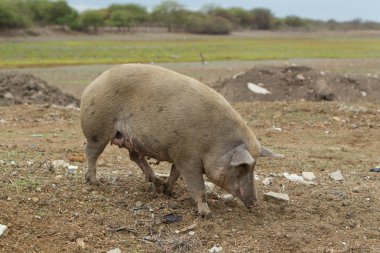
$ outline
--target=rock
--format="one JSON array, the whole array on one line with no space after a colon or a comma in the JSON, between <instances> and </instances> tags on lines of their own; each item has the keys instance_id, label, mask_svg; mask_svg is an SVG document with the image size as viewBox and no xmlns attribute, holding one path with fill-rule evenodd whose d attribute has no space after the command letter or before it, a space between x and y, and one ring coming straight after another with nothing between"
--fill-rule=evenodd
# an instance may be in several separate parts
<instances>
[{"instance_id":1,"label":"rock","mask_svg":"<svg viewBox=\"0 0 380 253\"><path fill-rule=\"evenodd\" d=\"M68 173L73 174L75 174L77 172L78 166L70 165L69 164L67 168L68 172Z\"/></svg>"},{"instance_id":2,"label":"rock","mask_svg":"<svg viewBox=\"0 0 380 253\"><path fill-rule=\"evenodd\" d=\"M58 175L57 176L56 175L54 179L55 181L59 181L64 177L62 175Z\"/></svg>"},{"instance_id":3,"label":"rock","mask_svg":"<svg viewBox=\"0 0 380 253\"><path fill-rule=\"evenodd\" d=\"M5 225L0 224L0 237L5 236L7 235L8 231L8 227Z\"/></svg>"},{"instance_id":4,"label":"rock","mask_svg":"<svg viewBox=\"0 0 380 253\"><path fill-rule=\"evenodd\" d=\"M259 176L255 174L254 176L254 180L259 181L260 179L260 177Z\"/></svg>"},{"instance_id":5,"label":"rock","mask_svg":"<svg viewBox=\"0 0 380 253\"><path fill-rule=\"evenodd\" d=\"M31 166L35 163L32 161L28 161L26 162L28 166Z\"/></svg>"},{"instance_id":6,"label":"rock","mask_svg":"<svg viewBox=\"0 0 380 253\"><path fill-rule=\"evenodd\" d=\"M180 230L176 230L175 233L182 233L186 232L190 230L192 230L196 228L197 228L197 224L195 223L193 224L192 224Z\"/></svg>"},{"instance_id":7,"label":"rock","mask_svg":"<svg viewBox=\"0 0 380 253\"><path fill-rule=\"evenodd\" d=\"M218 245L216 245L211 248L209 250L210 253L214 253L221 252L223 249L223 247Z\"/></svg>"},{"instance_id":8,"label":"rock","mask_svg":"<svg viewBox=\"0 0 380 253\"><path fill-rule=\"evenodd\" d=\"M121 253L121 252L120 248L116 248L114 249L110 250L106 253Z\"/></svg>"},{"instance_id":9,"label":"rock","mask_svg":"<svg viewBox=\"0 0 380 253\"><path fill-rule=\"evenodd\" d=\"M305 180L304 179L303 177L296 174L290 174L285 172L284 174L283 172L283 176L287 179L291 181L297 182L301 182Z\"/></svg>"},{"instance_id":10,"label":"rock","mask_svg":"<svg viewBox=\"0 0 380 253\"><path fill-rule=\"evenodd\" d=\"M295 77L298 79L303 81L304 79L305 81L305 77L301 74L299 74Z\"/></svg>"},{"instance_id":11,"label":"rock","mask_svg":"<svg viewBox=\"0 0 380 253\"><path fill-rule=\"evenodd\" d=\"M194 231L190 231L187 233L191 236L195 235L195 232Z\"/></svg>"},{"instance_id":12,"label":"rock","mask_svg":"<svg viewBox=\"0 0 380 253\"><path fill-rule=\"evenodd\" d=\"M353 188L353 192L355 193L359 193L360 188L357 186Z\"/></svg>"},{"instance_id":13,"label":"rock","mask_svg":"<svg viewBox=\"0 0 380 253\"><path fill-rule=\"evenodd\" d=\"M77 238L75 241L77 242L78 246L82 248L82 249L86 248L86 244L84 243L84 239L82 238Z\"/></svg>"},{"instance_id":14,"label":"rock","mask_svg":"<svg viewBox=\"0 0 380 253\"><path fill-rule=\"evenodd\" d=\"M302 176L305 180L310 181L312 181L316 179L316 178L313 172L302 172Z\"/></svg>"},{"instance_id":15,"label":"rock","mask_svg":"<svg viewBox=\"0 0 380 253\"><path fill-rule=\"evenodd\" d=\"M135 207L142 207L143 205L144 204L140 201L138 201L135 203Z\"/></svg>"},{"instance_id":16,"label":"rock","mask_svg":"<svg viewBox=\"0 0 380 253\"><path fill-rule=\"evenodd\" d=\"M5 99L9 101L12 106L14 103L14 97L12 93L8 92L6 92L3 96Z\"/></svg>"},{"instance_id":17,"label":"rock","mask_svg":"<svg viewBox=\"0 0 380 253\"><path fill-rule=\"evenodd\" d=\"M273 179L270 177L266 177L268 178L264 178L262 181L263 184L267 186L271 184L272 184Z\"/></svg>"},{"instance_id":18,"label":"rock","mask_svg":"<svg viewBox=\"0 0 380 253\"><path fill-rule=\"evenodd\" d=\"M343 177L340 170L337 171L329 174L330 178L334 180L335 181L339 181L343 180Z\"/></svg>"},{"instance_id":19,"label":"rock","mask_svg":"<svg viewBox=\"0 0 380 253\"><path fill-rule=\"evenodd\" d=\"M259 86L259 85L254 84L249 82L248 84L247 82L247 86L249 90L255 93L260 94L270 94L271 92L264 88Z\"/></svg>"},{"instance_id":20,"label":"rock","mask_svg":"<svg viewBox=\"0 0 380 253\"><path fill-rule=\"evenodd\" d=\"M289 196L287 194L281 193L269 192L264 194L264 200L268 201L272 201L280 203L288 203L289 201Z\"/></svg>"},{"instance_id":21,"label":"rock","mask_svg":"<svg viewBox=\"0 0 380 253\"><path fill-rule=\"evenodd\" d=\"M215 193L215 184L211 183L213 182L206 181L205 184L205 190L207 194Z\"/></svg>"},{"instance_id":22,"label":"rock","mask_svg":"<svg viewBox=\"0 0 380 253\"><path fill-rule=\"evenodd\" d=\"M52 163L54 169L65 168L66 168L70 165L69 164L62 160L54 160Z\"/></svg>"},{"instance_id":23,"label":"rock","mask_svg":"<svg viewBox=\"0 0 380 253\"><path fill-rule=\"evenodd\" d=\"M229 194L226 194L222 196L222 199L226 201L232 201L234 199L233 195Z\"/></svg>"}]
</instances>

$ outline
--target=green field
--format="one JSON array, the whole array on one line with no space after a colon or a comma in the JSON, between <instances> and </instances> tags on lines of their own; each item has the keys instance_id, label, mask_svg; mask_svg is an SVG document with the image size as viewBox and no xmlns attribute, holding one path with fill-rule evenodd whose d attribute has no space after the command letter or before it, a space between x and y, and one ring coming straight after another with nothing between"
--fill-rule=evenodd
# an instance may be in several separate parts
<instances>
[{"instance_id":1,"label":"green field","mask_svg":"<svg viewBox=\"0 0 380 253\"><path fill-rule=\"evenodd\" d=\"M153 39L125 39L121 36L108 38L104 35L99 39L94 36L72 37L68 36L63 39L20 40L16 41L7 40L0 42L0 68L11 68L33 66L43 66L89 64L110 64L136 62L192 62L200 60L199 53L203 53L207 61L252 60L308 59L314 58L331 59L340 59L349 58L353 59L364 58L380 58L380 37L376 37L318 36L313 37L289 36L246 37L242 36L189 36L165 37L161 40L158 36Z\"/></svg>"}]
</instances>

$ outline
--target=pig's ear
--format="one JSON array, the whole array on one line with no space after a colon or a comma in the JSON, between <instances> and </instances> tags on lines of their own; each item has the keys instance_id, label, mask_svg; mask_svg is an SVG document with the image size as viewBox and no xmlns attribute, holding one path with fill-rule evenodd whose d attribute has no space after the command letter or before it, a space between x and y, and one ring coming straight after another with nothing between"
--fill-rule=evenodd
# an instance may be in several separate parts
<instances>
[{"instance_id":1,"label":"pig's ear","mask_svg":"<svg viewBox=\"0 0 380 253\"><path fill-rule=\"evenodd\" d=\"M255 160L254 159L246 149L240 146L236 148L235 147L231 161L230 165L234 167L243 165L247 165L250 167L251 167L255 164Z\"/></svg>"},{"instance_id":2,"label":"pig's ear","mask_svg":"<svg viewBox=\"0 0 380 253\"><path fill-rule=\"evenodd\" d=\"M266 148L263 146L261 146L260 151L260 157L267 157L280 158L284 158L284 155L280 154L278 154L272 151L267 148Z\"/></svg>"}]
</instances>

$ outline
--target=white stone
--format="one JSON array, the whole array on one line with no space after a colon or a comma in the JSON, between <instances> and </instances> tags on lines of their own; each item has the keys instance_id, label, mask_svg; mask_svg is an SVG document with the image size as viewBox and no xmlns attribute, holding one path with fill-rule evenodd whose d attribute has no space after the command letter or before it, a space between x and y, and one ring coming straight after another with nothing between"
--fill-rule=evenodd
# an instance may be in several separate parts
<instances>
[{"instance_id":1,"label":"white stone","mask_svg":"<svg viewBox=\"0 0 380 253\"><path fill-rule=\"evenodd\" d=\"M206 181L205 184L205 190L207 194L210 194L215 192L215 184L214 184L211 182Z\"/></svg>"},{"instance_id":2,"label":"white stone","mask_svg":"<svg viewBox=\"0 0 380 253\"><path fill-rule=\"evenodd\" d=\"M222 196L223 200L228 201L230 201L234 199L233 195L229 194L224 195Z\"/></svg>"},{"instance_id":3,"label":"white stone","mask_svg":"<svg viewBox=\"0 0 380 253\"><path fill-rule=\"evenodd\" d=\"M300 182L304 181L304 178L303 177L296 174L290 174L285 172L284 174L283 172L283 176L287 179L294 182Z\"/></svg>"},{"instance_id":4,"label":"white stone","mask_svg":"<svg viewBox=\"0 0 380 253\"><path fill-rule=\"evenodd\" d=\"M340 170L337 171L329 174L330 178L336 181L339 181L343 180L343 175L342 175Z\"/></svg>"},{"instance_id":5,"label":"white stone","mask_svg":"<svg viewBox=\"0 0 380 253\"><path fill-rule=\"evenodd\" d=\"M195 235L195 232L194 231L190 231L187 233L191 236Z\"/></svg>"},{"instance_id":6,"label":"white stone","mask_svg":"<svg viewBox=\"0 0 380 253\"><path fill-rule=\"evenodd\" d=\"M272 184L273 179L270 177L266 177L268 178L264 178L262 181L263 184L267 186L271 184Z\"/></svg>"},{"instance_id":7,"label":"white stone","mask_svg":"<svg viewBox=\"0 0 380 253\"><path fill-rule=\"evenodd\" d=\"M287 194L281 193L269 192L264 194L264 199L268 201L284 202L287 203L289 202L289 196Z\"/></svg>"},{"instance_id":8,"label":"white stone","mask_svg":"<svg viewBox=\"0 0 380 253\"><path fill-rule=\"evenodd\" d=\"M249 82L248 84L247 82L247 85L248 89L255 93L260 94L270 94L271 92L264 88L259 86L259 85L254 84Z\"/></svg>"},{"instance_id":9,"label":"white stone","mask_svg":"<svg viewBox=\"0 0 380 253\"><path fill-rule=\"evenodd\" d=\"M75 174L78 168L78 166L70 165L68 165L67 169L70 174Z\"/></svg>"},{"instance_id":10,"label":"white stone","mask_svg":"<svg viewBox=\"0 0 380 253\"><path fill-rule=\"evenodd\" d=\"M224 247L216 245L214 246L210 249L209 250L210 253L215 253L220 252L224 249L222 248Z\"/></svg>"},{"instance_id":11,"label":"white stone","mask_svg":"<svg viewBox=\"0 0 380 253\"><path fill-rule=\"evenodd\" d=\"M316 178L313 172L302 172L302 176L305 180L310 181L312 181L316 179Z\"/></svg>"},{"instance_id":12,"label":"white stone","mask_svg":"<svg viewBox=\"0 0 380 253\"><path fill-rule=\"evenodd\" d=\"M66 168L70 165L69 164L62 160L55 160L52 162L53 166L54 169L58 169L62 167L65 168Z\"/></svg>"},{"instance_id":13,"label":"white stone","mask_svg":"<svg viewBox=\"0 0 380 253\"><path fill-rule=\"evenodd\" d=\"M5 225L0 224L0 237L5 236L7 235L8 231L8 227Z\"/></svg>"},{"instance_id":14,"label":"white stone","mask_svg":"<svg viewBox=\"0 0 380 253\"><path fill-rule=\"evenodd\" d=\"M114 249L110 250L106 253L121 253L121 252L120 248L116 248Z\"/></svg>"}]
</instances>

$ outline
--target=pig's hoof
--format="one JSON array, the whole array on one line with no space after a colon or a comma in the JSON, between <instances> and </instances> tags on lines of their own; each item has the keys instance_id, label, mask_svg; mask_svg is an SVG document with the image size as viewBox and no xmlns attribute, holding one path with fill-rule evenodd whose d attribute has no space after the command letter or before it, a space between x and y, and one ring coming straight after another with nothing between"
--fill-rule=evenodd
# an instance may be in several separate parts
<instances>
[{"instance_id":1,"label":"pig's hoof","mask_svg":"<svg viewBox=\"0 0 380 253\"><path fill-rule=\"evenodd\" d=\"M207 219L211 219L212 217L212 213L211 212L205 213L206 212L202 212L198 214L202 217L201 218Z\"/></svg>"},{"instance_id":2,"label":"pig's hoof","mask_svg":"<svg viewBox=\"0 0 380 253\"><path fill-rule=\"evenodd\" d=\"M86 174L85 179L85 181L91 185L99 186L100 184L98 180L97 181L96 177L91 177Z\"/></svg>"},{"instance_id":3,"label":"pig's hoof","mask_svg":"<svg viewBox=\"0 0 380 253\"><path fill-rule=\"evenodd\" d=\"M153 189L153 192L159 194L163 193L162 192L162 187L163 186L154 184L152 185Z\"/></svg>"},{"instance_id":4,"label":"pig's hoof","mask_svg":"<svg viewBox=\"0 0 380 253\"><path fill-rule=\"evenodd\" d=\"M171 196L173 195L173 191L172 190L167 183L164 183L163 186L163 194L168 195L166 196Z\"/></svg>"}]
</instances>

